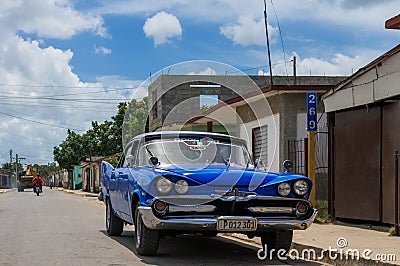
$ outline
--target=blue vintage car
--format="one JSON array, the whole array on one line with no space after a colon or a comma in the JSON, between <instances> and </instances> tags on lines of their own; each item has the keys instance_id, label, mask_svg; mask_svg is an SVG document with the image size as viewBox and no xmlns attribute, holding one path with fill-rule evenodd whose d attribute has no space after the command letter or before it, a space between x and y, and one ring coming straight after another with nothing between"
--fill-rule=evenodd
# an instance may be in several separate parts
<instances>
[{"instance_id":1,"label":"blue vintage car","mask_svg":"<svg viewBox=\"0 0 400 266\"><path fill-rule=\"evenodd\" d=\"M274 173L258 170L249 153L244 140L223 134L200 132L182 132L157 132L142 134L132 139L126 146L121 159L115 168L107 162L102 163L101 198L106 205L106 227L108 235L117 236L122 234L124 223L135 225L135 234L136 252L140 255L156 255L161 237L168 235L195 233L211 236L225 232L243 233L249 237L260 236L263 244L267 244L269 249L289 249L292 241L293 230L305 230L311 225L317 212L308 200L312 186L311 182L307 177L286 172Z\"/></svg>"}]
</instances>

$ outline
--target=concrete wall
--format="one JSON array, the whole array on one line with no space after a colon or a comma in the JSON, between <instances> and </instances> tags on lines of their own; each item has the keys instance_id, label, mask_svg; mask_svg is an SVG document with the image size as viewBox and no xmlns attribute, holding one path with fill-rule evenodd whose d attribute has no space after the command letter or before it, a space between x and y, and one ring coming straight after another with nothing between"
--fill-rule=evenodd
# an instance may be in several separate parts
<instances>
[{"instance_id":1,"label":"concrete wall","mask_svg":"<svg viewBox=\"0 0 400 266\"><path fill-rule=\"evenodd\" d=\"M268 131L267 135L268 139L268 143L267 148L268 146L267 156L268 160L266 169L269 171L275 171L273 172L279 171L280 157L279 144L278 139L279 141L280 130L279 123L280 119L279 118L279 114L275 114L258 120L254 120L240 125L239 128L239 132L238 136L246 140L250 153L252 153L252 140L253 142L252 130L257 127L266 126L268 127Z\"/></svg>"},{"instance_id":2,"label":"concrete wall","mask_svg":"<svg viewBox=\"0 0 400 266\"><path fill-rule=\"evenodd\" d=\"M285 93L277 94L267 98L268 103L270 106L270 111L265 111L268 113L263 118L268 118L275 117L275 124L269 123L269 131L273 128L279 134L268 134L269 137L275 136L279 136L279 140L277 145L276 156L279 167L275 170L282 170L279 162L281 162L288 158L288 140L307 138L306 123L306 92L291 93ZM236 110L243 122L247 131L252 133L252 128L258 127L263 125L262 118L256 118L256 116L252 110L259 103L255 102L251 107L247 104L237 107ZM318 103L318 118L323 112L323 107L322 103ZM265 100L264 100L260 102L265 104ZM277 165L274 162L274 167ZM241 129L245 129L242 126Z\"/></svg>"},{"instance_id":3,"label":"concrete wall","mask_svg":"<svg viewBox=\"0 0 400 266\"><path fill-rule=\"evenodd\" d=\"M73 185L72 189L76 190L77 189L82 189L82 167L80 166L74 166L73 173Z\"/></svg>"},{"instance_id":4,"label":"concrete wall","mask_svg":"<svg viewBox=\"0 0 400 266\"><path fill-rule=\"evenodd\" d=\"M331 112L364 105L368 104L400 95L400 88L398 85L400 81L400 53L396 53L374 67L358 75L353 77L341 86L332 91L331 93L325 96L324 101L326 108L326 112Z\"/></svg>"},{"instance_id":5,"label":"concrete wall","mask_svg":"<svg viewBox=\"0 0 400 266\"><path fill-rule=\"evenodd\" d=\"M219 101L226 101L239 95L243 95L260 89L270 85L270 79L266 76L219 76L197 75L162 75L149 86L149 108L150 112L149 123L149 131L159 130L162 125L179 124L183 124L191 118L201 115L200 108L200 95L218 95ZM305 76L301 76L296 78L296 84L301 85L333 85L338 83L344 79L343 77ZM286 85L295 84L294 77L288 77L274 76L274 85ZM194 88L189 85L220 84L221 88Z\"/></svg>"}]
</instances>

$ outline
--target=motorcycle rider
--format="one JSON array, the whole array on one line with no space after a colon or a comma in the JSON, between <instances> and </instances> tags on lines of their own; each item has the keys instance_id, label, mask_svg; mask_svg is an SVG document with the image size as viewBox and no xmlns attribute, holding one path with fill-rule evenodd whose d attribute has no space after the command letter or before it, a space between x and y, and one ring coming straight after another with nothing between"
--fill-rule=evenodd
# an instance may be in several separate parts
<instances>
[{"instance_id":1,"label":"motorcycle rider","mask_svg":"<svg viewBox=\"0 0 400 266\"><path fill-rule=\"evenodd\" d=\"M42 185L43 181L39 173L33 178L33 180L32 181L34 185L35 186L39 186L40 190L41 193L42 191Z\"/></svg>"}]
</instances>

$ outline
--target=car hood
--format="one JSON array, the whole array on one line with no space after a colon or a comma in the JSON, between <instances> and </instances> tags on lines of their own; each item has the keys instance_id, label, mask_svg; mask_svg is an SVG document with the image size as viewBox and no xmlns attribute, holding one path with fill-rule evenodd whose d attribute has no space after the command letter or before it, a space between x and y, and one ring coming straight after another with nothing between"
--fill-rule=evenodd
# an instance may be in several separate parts
<instances>
[{"instance_id":1,"label":"car hood","mask_svg":"<svg viewBox=\"0 0 400 266\"><path fill-rule=\"evenodd\" d=\"M210 165L206 166L202 165L173 165L175 166L167 165L160 165L157 169L172 173L173 174L178 174L202 184L206 184L212 186L231 186L233 185L237 187L252 187L271 182L271 181L280 176L275 173L271 173L250 168L231 166L228 168L224 165Z\"/></svg>"}]
</instances>

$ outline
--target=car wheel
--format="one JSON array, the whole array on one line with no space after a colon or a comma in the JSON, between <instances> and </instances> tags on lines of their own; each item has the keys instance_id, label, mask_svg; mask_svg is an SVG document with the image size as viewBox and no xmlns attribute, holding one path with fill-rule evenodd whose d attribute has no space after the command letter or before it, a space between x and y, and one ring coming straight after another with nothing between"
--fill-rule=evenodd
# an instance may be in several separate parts
<instances>
[{"instance_id":1,"label":"car wheel","mask_svg":"<svg viewBox=\"0 0 400 266\"><path fill-rule=\"evenodd\" d=\"M124 225L123 220L122 220L118 217L114 215L112 208L111 203L109 199L107 199L106 208L106 228L108 235L113 236L119 236L122 234Z\"/></svg>"},{"instance_id":2,"label":"car wheel","mask_svg":"<svg viewBox=\"0 0 400 266\"><path fill-rule=\"evenodd\" d=\"M293 235L293 230L276 230L278 231L273 231L264 233L261 237L262 246L263 248L267 247L267 252L273 249L275 250L275 255L277 254L278 250L285 250L284 254L286 254L289 250L291 246Z\"/></svg>"},{"instance_id":3,"label":"car wheel","mask_svg":"<svg viewBox=\"0 0 400 266\"><path fill-rule=\"evenodd\" d=\"M156 230L147 228L143 222L141 215L138 208L140 205L138 204L135 210L135 246L137 254L145 256L149 256L156 255L158 248L161 234L159 230Z\"/></svg>"}]
</instances>

